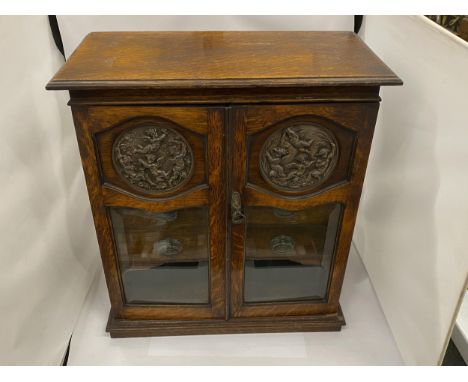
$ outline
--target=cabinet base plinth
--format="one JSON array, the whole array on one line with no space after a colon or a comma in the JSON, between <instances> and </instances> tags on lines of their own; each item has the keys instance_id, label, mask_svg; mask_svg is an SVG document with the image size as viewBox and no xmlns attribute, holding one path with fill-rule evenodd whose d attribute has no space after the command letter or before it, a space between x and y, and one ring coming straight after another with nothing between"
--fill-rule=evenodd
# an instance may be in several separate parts
<instances>
[{"instance_id":1,"label":"cabinet base plinth","mask_svg":"<svg viewBox=\"0 0 468 382\"><path fill-rule=\"evenodd\" d=\"M342 312L340 308L337 314L318 315L305 317L281 317L259 318L232 318L228 320L218 319L199 321L171 321L149 320L129 320L114 318L110 312L106 330L113 338L132 337L166 336L185 335L216 334L251 333L305 332L324 331L340 331L345 322Z\"/></svg>"}]
</instances>

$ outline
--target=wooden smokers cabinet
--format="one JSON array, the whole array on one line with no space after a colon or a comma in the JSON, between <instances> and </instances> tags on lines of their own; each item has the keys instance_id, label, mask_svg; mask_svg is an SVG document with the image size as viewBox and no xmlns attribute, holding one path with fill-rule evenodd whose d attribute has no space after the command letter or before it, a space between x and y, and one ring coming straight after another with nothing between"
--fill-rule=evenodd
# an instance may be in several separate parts
<instances>
[{"instance_id":1,"label":"wooden smokers cabinet","mask_svg":"<svg viewBox=\"0 0 468 382\"><path fill-rule=\"evenodd\" d=\"M345 322L338 303L380 100L380 85L401 85L401 80L371 52L355 34L346 32L121 32L115 33L90 33L46 87L52 90L69 90L72 111L111 303L107 329L112 337L220 333L339 330Z\"/></svg>"}]
</instances>

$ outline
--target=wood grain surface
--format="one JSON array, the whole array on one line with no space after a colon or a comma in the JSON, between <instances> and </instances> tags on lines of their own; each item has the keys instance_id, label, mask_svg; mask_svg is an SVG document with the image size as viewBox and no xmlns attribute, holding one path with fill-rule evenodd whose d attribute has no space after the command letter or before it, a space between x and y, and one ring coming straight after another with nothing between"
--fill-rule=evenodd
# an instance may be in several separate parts
<instances>
[{"instance_id":1,"label":"wood grain surface","mask_svg":"<svg viewBox=\"0 0 468 382\"><path fill-rule=\"evenodd\" d=\"M400 85L401 81L361 40L356 34L349 32L95 32L87 36L47 86L48 89L150 88L180 88L201 87L205 88L236 87L306 86L315 85Z\"/></svg>"},{"instance_id":2,"label":"wood grain surface","mask_svg":"<svg viewBox=\"0 0 468 382\"><path fill-rule=\"evenodd\" d=\"M355 34L348 32L113 32L89 34L48 85L46 89L69 89L77 137L111 303L108 328L113 337L215 333L339 330L345 323L338 304L380 101L380 85L401 85L401 81ZM208 232L206 236L209 264L209 302L201 304L133 304L126 301L119 257L124 263L151 266L157 260L119 254L117 244L125 240L124 234L116 234L109 213L111 208L118 207L158 213L202 206L208 210ZM261 302L244 302L246 241L260 249L249 256L254 260L272 259L262 248L268 248L271 229L277 222L271 213L266 215L263 208L287 210L292 214L308 209L315 211L306 221L325 226L328 214L323 211L340 204L340 216L336 215L336 238L330 255L331 265L326 292L317 298ZM162 192L148 192L137 189L121 178L112 156L114 144L120 135L143 124L154 125L175 130L190 146L194 162L190 178L179 187ZM327 131L339 147L333 169L320 184L303 190L279 189L266 180L260 169L264 142L272 135L293 125L311 125ZM301 238L312 237L315 248L310 255L294 258L305 264L321 264L324 231L307 232L298 230ZM247 228L244 218L238 225L231 221L231 194L238 191L241 199L240 211L250 216L251 227ZM131 221L130 226L151 244L155 236L151 223ZM193 259L206 259L206 254L193 244ZM176 235L187 229L198 233L201 229L181 227ZM257 233L248 240L246 232ZM138 252L138 242L131 252ZM203 219L189 224L201 224Z\"/></svg>"}]
</instances>

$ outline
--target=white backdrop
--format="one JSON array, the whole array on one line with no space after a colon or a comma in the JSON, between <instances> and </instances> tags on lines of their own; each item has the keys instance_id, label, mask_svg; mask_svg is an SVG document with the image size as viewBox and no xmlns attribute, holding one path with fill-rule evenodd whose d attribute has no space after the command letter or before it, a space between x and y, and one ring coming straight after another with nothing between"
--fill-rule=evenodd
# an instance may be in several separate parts
<instances>
[{"instance_id":1,"label":"white backdrop","mask_svg":"<svg viewBox=\"0 0 468 382\"><path fill-rule=\"evenodd\" d=\"M355 235L355 241L375 286L377 293L406 362L410 364L436 364L443 349L467 267L465 249L468 241L467 173L464 167L467 159L466 119L468 109L466 91L467 46L420 17L386 17L366 16L362 36L372 48L405 82L404 87L386 88L382 91L383 102L371 155L365 189ZM45 92L44 86L62 62L53 44L45 17L2 17L0 24L0 49L8 54L3 56L0 113L2 124L0 168L4 181L1 191L0 226L3 265L0 271L0 299L1 319L0 364L59 364L84 296L99 262L99 257L73 129L65 92ZM352 30L352 16L252 17L96 17L60 16L59 22L68 56L88 32L103 30Z\"/></svg>"},{"instance_id":2,"label":"white backdrop","mask_svg":"<svg viewBox=\"0 0 468 382\"><path fill-rule=\"evenodd\" d=\"M0 118L1 122L0 159L0 174L2 181L0 192L0 236L2 265L0 272L0 365L60 365L86 294L101 264L70 111L67 104L68 92L46 92L44 86L64 62L54 44L46 16L0 16L0 51L2 55L0 77ZM352 16L279 18L275 17L185 17L146 17L59 17L66 53L70 54L87 32L101 30L264 29L319 29L352 30Z\"/></svg>"},{"instance_id":3,"label":"white backdrop","mask_svg":"<svg viewBox=\"0 0 468 382\"><path fill-rule=\"evenodd\" d=\"M468 66L466 44L421 16L384 17L366 16L361 36L371 47L405 82L404 87L382 88L383 102L371 155L360 215L355 234L355 241L373 282L405 361L409 364L436 364L441 357L467 270L466 255L464 251L468 243L468 203L465 196L468 190L468 178L464 163L468 160L466 120L468 109L466 91ZM353 30L352 16L336 17L307 16L299 17L232 16L226 17L59 17L66 52L72 51L89 31L118 30L233 30Z\"/></svg>"},{"instance_id":4,"label":"white backdrop","mask_svg":"<svg viewBox=\"0 0 468 382\"><path fill-rule=\"evenodd\" d=\"M0 259L0 365L60 365L76 320L93 277L100 263L96 240L70 112L66 104L68 97L66 92L46 92L44 86L64 61L54 45L46 16L20 17L2 16L0 20L0 52L2 52L0 76L0 177L2 181L0 189Z\"/></svg>"},{"instance_id":5,"label":"white backdrop","mask_svg":"<svg viewBox=\"0 0 468 382\"><path fill-rule=\"evenodd\" d=\"M364 262L403 357L408 364L434 365L441 361L458 302L463 290L468 270L468 170L468 44L422 16L365 16L362 35L367 44L404 80L404 87L384 87L381 93L383 101L379 115L365 182L354 238L356 246Z\"/></svg>"},{"instance_id":6,"label":"white backdrop","mask_svg":"<svg viewBox=\"0 0 468 382\"><path fill-rule=\"evenodd\" d=\"M93 31L180 31L203 30L282 30L321 30L352 31L354 26L354 16L57 16L64 44L65 51L67 58L87 34Z\"/></svg>"}]
</instances>

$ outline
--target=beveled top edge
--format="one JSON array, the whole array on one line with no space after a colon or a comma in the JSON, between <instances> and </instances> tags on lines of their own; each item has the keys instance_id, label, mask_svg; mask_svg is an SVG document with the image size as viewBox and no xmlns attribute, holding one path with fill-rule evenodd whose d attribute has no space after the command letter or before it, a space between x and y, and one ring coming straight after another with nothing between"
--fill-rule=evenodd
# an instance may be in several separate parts
<instances>
[{"instance_id":1,"label":"beveled top edge","mask_svg":"<svg viewBox=\"0 0 468 382\"><path fill-rule=\"evenodd\" d=\"M357 35L351 32L277 32L93 32L86 37L45 88L49 90L95 90L112 88L121 89L154 89L219 88L337 86L360 86L401 85L402 81L372 51Z\"/></svg>"},{"instance_id":2,"label":"beveled top edge","mask_svg":"<svg viewBox=\"0 0 468 382\"><path fill-rule=\"evenodd\" d=\"M313 87L336 86L395 86L402 85L403 81L397 77L376 78L368 77L357 77L345 78L310 78L276 79L248 79L200 80L138 80L116 81L91 81L51 80L46 86L46 90L100 90L112 88L117 89L176 89L199 88L242 88L257 87L261 88L284 87Z\"/></svg>"}]
</instances>

